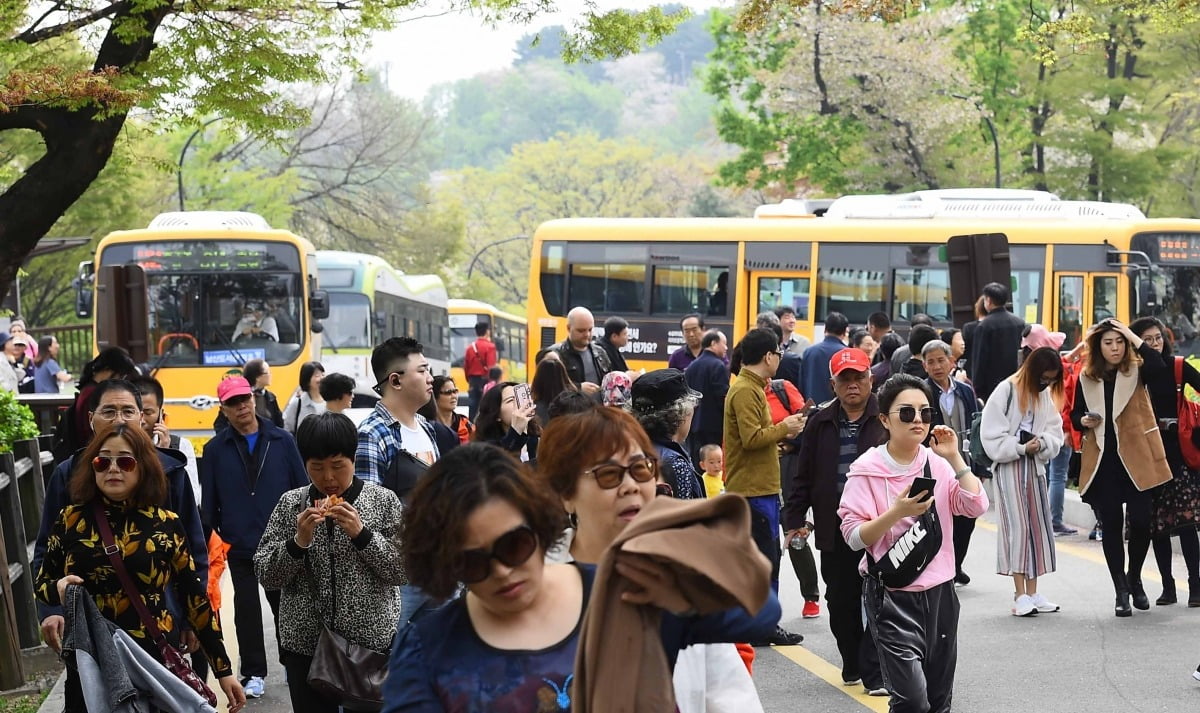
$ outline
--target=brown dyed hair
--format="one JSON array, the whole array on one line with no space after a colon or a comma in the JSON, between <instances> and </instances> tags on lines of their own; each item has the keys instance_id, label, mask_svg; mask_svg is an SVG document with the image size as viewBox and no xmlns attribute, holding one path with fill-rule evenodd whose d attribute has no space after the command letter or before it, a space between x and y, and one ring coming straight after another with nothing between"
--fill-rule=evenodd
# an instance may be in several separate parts
<instances>
[{"instance_id":1,"label":"brown dyed hair","mask_svg":"<svg viewBox=\"0 0 1200 713\"><path fill-rule=\"evenodd\" d=\"M1133 345L1119 332L1101 321L1086 338L1087 349L1085 357L1086 362L1081 374L1097 381L1112 377L1118 369L1122 374L1129 374L1131 369L1139 367L1142 362ZM1101 350L1101 341L1107 332L1113 332L1122 338L1125 342L1125 351L1122 361L1115 367L1111 367L1105 359Z\"/></svg>"},{"instance_id":2,"label":"brown dyed hair","mask_svg":"<svg viewBox=\"0 0 1200 713\"><path fill-rule=\"evenodd\" d=\"M1065 396L1063 379L1065 372L1059 352L1051 347L1041 347L1030 353L1012 378L1014 389L1018 396L1018 405L1023 412L1036 406L1040 397L1040 385L1042 373L1054 369L1058 370L1058 378L1050 388L1053 403L1061 409Z\"/></svg>"},{"instance_id":3,"label":"brown dyed hair","mask_svg":"<svg viewBox=\"0 0 1200 713\"><path fill-rule=\"evenodd\" d=\"M485 443L474 442L454 448L433 465L414 490L410 506L405 509L402 539L407 573L411 584L420 588L436 599L443 600L451 596L457 588L466 521L475 510L492 498L501 498L521 512L527 524L537 536L543 553L559 539L566 525L565 513L555 495L537 481L527 467L499 447Z\"/></svg>"},{"instance_id":4,"label":"brown dyed hair","mask_svg":"<svg viewBox=\"0 0 1200 713\"><path fill-rule=\"evenodd\" d=\"M643 428L633 416L620 409L600 408L554 418L544 430L539 444L537 464L539 476L561 497L573 497L583 470L624 450L630 440L649 457L657 460L657 450Z\"/></svg>"},{"instance_id":5,"label":"brown dyed hair","mask_svg":"<svg viewBox=\"0 0 1200 713\"><path fill-rule=\"evenodd\" d=\"M157 450L139 423L135 425L120 423L111 425L105 424L95 434L78 459L68 487L68 492L73 503L85 504L102 495L97 484L92 462L109 438L119 436L127 442L138 464L139 481L129 498L139 507L160 506L165 504L167 493L167 480Z\"/></svg>"}]
</instances>

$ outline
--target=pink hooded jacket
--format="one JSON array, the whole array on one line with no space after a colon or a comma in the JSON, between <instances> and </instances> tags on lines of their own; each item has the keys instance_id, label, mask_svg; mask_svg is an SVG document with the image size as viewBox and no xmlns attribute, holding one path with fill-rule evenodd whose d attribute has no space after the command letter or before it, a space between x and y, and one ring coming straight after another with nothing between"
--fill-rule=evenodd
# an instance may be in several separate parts
<instances>
[{"instance_id":1,"label":"pink hooded jacket","mask_svg":"<svg viewBox=\"0 0 1200 713\"><path fill-rule=\"evenodd\" d=\"M949 463L923 445L912 463L897 471L885 454L886 445L880 445L865 452L851 465L838 511L843 536L848 543L861 542L856 531L864 524L884 513L917 476L922 474L926 460L930 459L931 473L936 482L934 497L943 537L941 549L926 569L911 585L904 587L900 591L924 591L952 579L955 573L952 515L975 517L983 515L989 507L988 499L983 489L977 494L971 494L960 486ZM878 561L902 534L912 526L914 518L903 518L883 537L867 550ZM864 557L859 570L865 574L868 566Z\"/></svg>"}]
</instances>

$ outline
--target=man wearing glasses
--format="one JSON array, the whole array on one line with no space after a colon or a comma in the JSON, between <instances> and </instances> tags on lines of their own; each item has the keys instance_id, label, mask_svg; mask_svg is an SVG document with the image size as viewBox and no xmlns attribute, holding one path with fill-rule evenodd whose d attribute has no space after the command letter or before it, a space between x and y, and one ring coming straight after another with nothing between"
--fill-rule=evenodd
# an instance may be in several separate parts
<instances>
[{"instance_id":1,"label":"man wearing glasses","mask_svg":"<svg viewBox=\"0 0 1200 713\"><path fill-rule=\"evenodd\" d=\"M161 450L159 456L168 484L168 508L179 517L200 580L206 582L208 575L208 551L199 513L184 462ZM109 379L98 383L89 400L88 416L91 434L103 424L118 422L144 424L141 398L136 387L128 381L121 379ZM31 563L34 572L39 571L45 554L50 530L62 509L70 503L68 483L85 442L75 454L59 463L46 483L42 519ZM55 651L60 651L65 624L61 606L50 606L37 602L43 640ZM168 604L179 622L187 621L183 610L177 603L183 600L171 596L168 590ZM184 630L181 638L190 651L198 651L198 642L190 630ZM84 710L84 701L67 700L67 710ZM193 660L198 662L204 658L201 651Z\"/></svg>"},{"instance_id":2,"label":"man wearing glasses","mask_svg":"<svg viewBox=\"0 0 1200 713\"><path fill-rule=\"evenodd\" d=\"M786 438L793 438L803 430L806 417L801 413L790 415L777 424L773 423L765 392L782 359L781 343L773 330L757 328L747 333L741 342L742 366L725 399L724 442L726 456L726 491L743 495L751 506L751 533L757 545L772 565L771 585L777 593L781 551L779 542L781 480L777 444ZM795 645L804 640L802 636L777 627L775 632L767 641L751 642L757 645Z\"/></svg>"},{"instance_id":3,"label":"man wearing glasses","mask_svg":"<svg viewBox=\"0 0 1200 713\"><path fill-rule=\"evenodd\" d=\"M686 371L687 367L700 356L702 349L701 343L703 338L705 324L702 316L696 312L683 317L680 322L680 326L685 344L674 351L669 358L668 367L682 371Z\"/></svg>"}]
</instances>

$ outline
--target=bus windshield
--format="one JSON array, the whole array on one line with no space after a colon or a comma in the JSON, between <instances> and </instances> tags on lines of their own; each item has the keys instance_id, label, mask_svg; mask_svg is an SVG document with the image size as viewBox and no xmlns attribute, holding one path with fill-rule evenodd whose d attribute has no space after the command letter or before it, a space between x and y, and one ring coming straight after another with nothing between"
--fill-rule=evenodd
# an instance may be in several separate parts
<instances>
[{"instance_id":1,"label":"bus windshield","mask_svg":"<svg viewBox=\"0 0 1200 713\"><path fill-rule=\"evenodd\" d=\"M146 271L152 362L155 367L214 366L239 366L250 359L263 358L273 365L289 364L299 356L306 343L303 291L299 254L294 246L281 243L226 241L167 241L116 244L106 249L100 259L103 265L138 263Z\"/></svg>"},{"instance_id":2,"label":"bus windshield","mask_svg":"<svg viewBox=\"0 0 1200 713\"><path fill-rule=\"evenodd\" d=\"M1160 308L1156 315L1170 328L1174 336L1174 351L1177 356L1200 356L1200 334L1197 327L1200 323L1200 275L1195 267L1160 265L1155 268L1151 278Z\"/></svg>"},{"instance_id":3,"label":"bus windshield","mask_svg":"<svg viewBox=\"0 0 1200 713\"><path fill-rule=\"evenodd\" d=\"M370 326L371 320L371 309L368 297L362 293L330 292L330 318L323 321L325 329L322 335L323 343L328 344L332 349L355 348L371 348Z\"/></svg>"}]
</instances>

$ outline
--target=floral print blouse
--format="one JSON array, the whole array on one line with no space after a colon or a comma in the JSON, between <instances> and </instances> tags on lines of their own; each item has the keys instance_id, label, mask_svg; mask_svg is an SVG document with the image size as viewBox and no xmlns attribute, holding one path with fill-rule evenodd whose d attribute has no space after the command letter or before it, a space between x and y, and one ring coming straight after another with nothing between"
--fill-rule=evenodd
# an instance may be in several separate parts
<instances>
[{"instance_id":1,"label":"floral print blouse","mask_svg":"<svg viewBox=\"0 0 1200 713\"><path fill-rule=\"evenodd\" d=\"M116 542L131 580L139 586L147 608L168 640L178 644L179 629L166 603L166 587L174 581L189 622L212 665L214 676L218 679L233 672L224 646L220 626L208 599L205 584L201 583L188 550L183 528L176 514L159 507L140 508L122 503L114 503L104 498L102 502ZM47 604L59 605L57 581L68 574L79 576L102 614L132 636L146 651L159 658L157 646L150 638L124 591L104 548L91 503L69 505L63 509L51 530L43 563L37 579L37 597Z\"/></svg>"}]
</instances>

